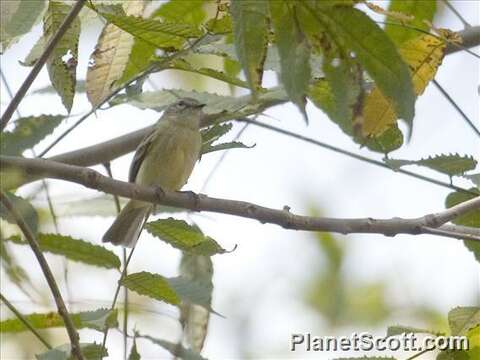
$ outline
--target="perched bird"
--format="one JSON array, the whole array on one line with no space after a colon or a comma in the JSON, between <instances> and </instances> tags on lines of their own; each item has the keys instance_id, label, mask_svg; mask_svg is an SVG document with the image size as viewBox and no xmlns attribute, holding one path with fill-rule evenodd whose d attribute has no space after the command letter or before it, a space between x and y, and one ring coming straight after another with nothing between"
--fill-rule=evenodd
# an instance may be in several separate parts
<instances>
[{"instance_id":1,"label":"perched bird","mask_svg":"<svg viewBox=\"0 0 480 360\"><path fill-rule=\"evenodd\" d=\"M165 190L175 191L180 190L187 181L200 155L202 141L199 129L201 119L205 116L202 110L203 105L194 99L184 98L169 106L165 111L155 126L154 130L142 140L137 149L130 167L129 176L129 181L140 185L149 186L155 185ZM130 200L117 217L114 222L104 235L102 241L133 248L139 236L145 221L153 209L153 204L137 200Z\"/></svg>"}]
</instances>

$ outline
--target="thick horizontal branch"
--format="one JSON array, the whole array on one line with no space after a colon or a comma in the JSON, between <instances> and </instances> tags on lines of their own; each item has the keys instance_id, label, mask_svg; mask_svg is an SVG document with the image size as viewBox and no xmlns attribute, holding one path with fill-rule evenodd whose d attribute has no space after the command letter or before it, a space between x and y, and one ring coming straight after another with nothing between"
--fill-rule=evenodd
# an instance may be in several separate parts
<instances>
[{"instance_id":1,"label":"thick horizontal branch","mask_svg":"<svg viewBox=\"0 0 480 360\"><path fill-rule=\"evenodd\" d=\"M480 45L480 26L472 26L462 31L458 32L459 35L462 40L461 46L458 46L451 43L447 46L445 53L447 55L461 51L466 48L470 48L475 47Z\"/></svg>"},{"instance_id":2,"label":"thick horizontal branch","mask_svg":"<svg viewBox=\"0 0 480 360\"><path fill-rule=\"evenodd\" d=\"M335 218L303 216L291 213L287 206L280 210L265 207L242 201L220 199L190 192L167 192L155 187L145 187L125 182L118 181L102 175L92 169L40 159L27 159L14 157L0 156L0 166L5 169L12 169L16 174L33 175L63 180L80 184L92 189L120 196L154 203L197 211L206 211L233 215L257 220L263 223L275 224L287 229L314 231L325 231L345 234L356 233L373 233L394 236L398 234L413 234L430 233L429 228L441 229L442 225L456 217L474 209L480 209L480 196L443 211L426 215L422 217L409 219L395 218L390 219L354 218L343 219ZM480 236L465 234L458 232L458 237L480 241ZM454 238L455 229L451 227L440 235Z\"/></svg>"}]
</instances>

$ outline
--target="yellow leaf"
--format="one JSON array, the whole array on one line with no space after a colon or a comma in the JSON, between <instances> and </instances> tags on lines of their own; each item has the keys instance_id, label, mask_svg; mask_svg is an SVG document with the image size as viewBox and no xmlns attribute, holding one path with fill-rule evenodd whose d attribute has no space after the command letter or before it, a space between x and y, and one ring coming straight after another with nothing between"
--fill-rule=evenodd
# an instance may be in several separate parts
<instances>
[{"instance_id":1,"label":"yellow leaf","mask_svg":"<svg viewBox=\"0 0 480 360\"><path fill-rule=\"evenodd\" d=\"M135 40L133 36L112 24L107 24L103 29L95 49L90 59L90 65L87 71L86 82L86 87L87 97L93 106L100 104L111 92L115 90L116 83L121 77L127 65ZM123 7L127 15L142 16L145 6L145 1L130 1L125 3Z\"/></svg>"},{"instance_id":2,"label":"yellow leaf","mask_svg":"<svg viewBox=\"0 0 480 360\"><path fill-rule=\"evenodd\" d=\"M446 45L445 41L431 35L425 35L408 41L400 48L400 53L405 62L408 64L410 69L415 93L418 96L422 94L428 84L434 77L438 68L442 62ZM391 100L383 95L376 86L366 98L363 110L363 119L362 134L366 137L376 137L380 135L396 122L397 117L394 111L393 104Z\"/></svg>"}]
</instances>

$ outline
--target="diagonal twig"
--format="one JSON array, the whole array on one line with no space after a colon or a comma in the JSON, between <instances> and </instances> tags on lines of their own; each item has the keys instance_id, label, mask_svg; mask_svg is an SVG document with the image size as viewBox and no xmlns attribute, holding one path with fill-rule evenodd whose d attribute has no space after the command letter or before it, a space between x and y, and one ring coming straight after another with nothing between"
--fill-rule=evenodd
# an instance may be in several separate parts
<instances>
[{"instance_id":1,"label":"diagonal twig","mask_svg":"<svg viewBox=\"0 0 480 360\"><path fill-rule=\"evenodd\" d=\"M63 320L71 343L72 355L79 360L84 360L79 343L79 336L77 331L69 314L59 289L52 272L42 252L34 234L22 216L13 205L4 192L0 190L0 201L13 217L21 230L35 255L52 293L55 302L59 313Z\"/></svg>"},{"instance_id":2,"label":"diagonal twig","mask_svg":"<svg viewBox=\"0 0 480 360\"><path fill-rule=\"evenodd\" d=\"M72 9L49 42L24 81L5 111L0 120L0 132L4 130L11 117L26 94L31 85L37 76L50 55L73 21L77 16L84 5L86 0L77 0L76 4L74 5Z\"/></svg>"}]
</instances>

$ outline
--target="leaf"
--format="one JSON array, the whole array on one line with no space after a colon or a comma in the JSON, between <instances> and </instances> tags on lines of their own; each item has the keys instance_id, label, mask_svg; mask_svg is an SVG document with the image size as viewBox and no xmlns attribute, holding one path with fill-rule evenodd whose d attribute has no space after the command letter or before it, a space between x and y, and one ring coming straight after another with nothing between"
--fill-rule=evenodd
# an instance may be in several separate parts
<instances>
[{"instance_id":1,"label":"leaf","mask_svg":"<svg viewBox=\"0 0 480 360\"><path fill-rule=\"evenodd\" d=\"M120 259L111 251L101 246L92 244L88 242L79 239L75 239L71 237L57 234L50 234L38 233L37 240L42 251L63 256L70 260L109 269L118 269L120 266ZM20 239L18 236L13 236L5 240L7 240L22 245L28 245L25 241Z\"/></svg>"},{"instance_id":2,"label":"leaf","mask_svg":"<svg viewBox=\"0 0 480 360\"><path fill-rule=\"evenodd\" d=\"M417 36L419 32L417 29L426 31L430 30L428 24L432 22L436 9L436 0L424 0L420 1L414 0L391 0L388 9L389 11L403 14L414 17L413 21L408 21L407 26L401 26L404 24L395 24L399 22L391 16L387 16L385 30L386 33L398 46L409 40Z\"/></svg>"},{"instance_id":3,"label":"leaf","mask_svg":"<svg viewBox=\"0 0 480 360\"><path fill-rule=\"evenodd\" d=\"M154 338L148 335L142 335L138 337L141 337L147 339L169 351L169 352L177 358L185 360L207 360L196 352L183 346L183 345L171 342L166 340Z\"/></svg>"},{"instance_id":4,"label":"leaf","mask_svg":"<svg viewBox=\"0 0 480 360\"><path fill-rule=\"evenodd\" d=\"M480 325L480 307L458 307L451 310L448 314L448 320L451 331L451 336L461 336L466 334L469 330L474 328Z\"/></svg>"},{"instance_id":5,"label":"leaf","mask_svg":"<svg viewBox=\"0 0 480 360\"><path fill-rule=\"evenodd\" d=\"M206 236L196 227L189 225L185 221L172 218L160 219L146 224L145 228L149 233L176 248L181 250L199 255L210 255L225 253L224 249L220 247L216 241L210 237Z\"/></svg>"},{"instance_id":6,"label":"leaf","mask_svg":"<svg viewBox=\"0 0 480 360\"><path fill-rule=\"evenodd\" d=\"M8 1L2 1L2 5L0 14L0 53L4 53L8 47L15 43L21 36L29 32L33 26L40 18L46 7L46 0L40 0L35 1L27 0L10 0Z\"/></svg>"},{"instance_id":7,"label":"leaf","mask_svg":"<svg viewBox=\"0 0 480 360\"><path fill-rule=\"evenodd\" d=\"M140 355L137 350L136 339L134 336L133 343L133 344L131 348L129 356L128 355L128 360L139 360L141 359Z\"/></svg>"},{"instance_id":8,"label":"leaf","mask_svg":"<svg viewBox=\"0 0 480 360\"><path fill-rule=\"evenodd\" d=\"M402 45L400 52L405 62L409 65L413 81L415 94L419 96L423 93L427 85L434 77L438 68L442 62L446 45L445 41L429 35L424 35L409 41ZM377 136L381 134L389 127L396 122L397 117L393 102L386 97L377 86L372 91L366 98L363 112L364 120L362 130L364 136Z\"/></svg>"},{"instance_id":9,"label":"leaf","mask_svg":"<svg viewBox=\"0 0 480 360\"><path fill-rule=\"evenodd\" d=\"M462 192L452 192L446 197L445 204L446 208L450 208L461 203L474 198L480 196L480 192L475 188L471 188L468 190L479 195L475 195L471 194ZM452 220L452 224L474 227L480 227L480 209L476 209L459 216Z\"/></svg>"},{"instance_id":10,"label":"leaf","mask_svg":"<svg viewBox=\"0 0 480 360\"><path fill-rule=\"evenodd\" d=\"M210 305L211 288L209 284L203 281L193 280L182 276L171 278L166 278L158 274L149 273L144 271L127 275L119 283L130 290L142 295L177 306L187 303L199 305L213 312Z\"/></svg>"},{"instance_id":11,"label":"leaf","mask_svg":"<svg viewBox=\"0 0 480 360\"><path fill-rule=\"evenodd\" d=\"M430 330L429 330L418 328L413 327L396 325L397 326L389 326L387 330L387 337L398 336L398 335L407 334L431 334L435 336L437 336L441 335L440 333Z\"/></svg>"},{"instance_id":12,"label":"leaf","mask_svg":"<svg viewBox=\"0 0 480 360\"><path fill-rule=\"evenodd\" d=\"M288 101L285 91L280 88L273 88L268 91L259 95L257 102L252 102L252 97L249 95L237 97L231 96L223 96L211 93L204 92L188 91L177 89L164 90L144 92L140 94L131 96L125 95L118 95L110 101L110 105L117 105L127 103L142 109L152 109L158 111L162 111L169 105L177 101L179 97L187 97L195 99L201 103L207 105L202 109L205 114L212 115L217 121L223 118L219 115L223 113L227 119L255 114L270 106Z\"/></svg>"},{"instance_id":13,"label":"leaf","mask_svg":"<svg viewBox=\"0 0 480 360\"><path fill-rule=\"evenodd\" d=\"M442 154L443 155L438 155L424 159L416 160L387 159L384 161L393 168L397 169L403 166L412 165L424 166L436 171L446 174L451 177L455 175L461 175L465 172L474 169L478 162L471 156L462 156L455 154L446 155Z\"/></svg>"},{"instance_id":14,"label":"leaf","mask_svg":"<svg viewBox=\"0 0 480 360\"><path fill-rule=\"evenodd\" d=\"M3 269L10 280L12 282L19 287L19 289L33 300L29 293L23 284L27 284L33 288L32 282L29 276L27 271L17 262L17 258L10 255L10 249L6 246L6 242L4 241L2 236L0 236L0 264Z\"/></svg>"},{"instance_id":15,"label":"leaf","mask_svg":"<svg viewBox=\"0 0 480 360\"><path fill-rule=\"evenodd\" d=\"M29 95L37 95L51 94L55 93L55 90L52 85L46 85L32 91ZM85 85L86 87L86 81L84 80L77 80L76 87L76 93L82 93L86 92Z\"/></svg>"},{"instance_id":16,"label":"leaf","mask_svg":"<svg viewBox=\"0 0 480 360\"><path fill-rule=\"evenodd\" d=\"M123 30L155 47L167 49L179 49L187 39L202 36L202 31L193 25L176 21L177 22L170 22L152 19L144 19L139 17L126 15L120 7L114 7L96 6L95 11L112 23Z\"/></svg>"},{"instance_id":17,"label":"leaf","mask_svg":"<svg viewBox=\"0 0 480 360\"><path fill-rule=\"evenodd\" d=\"M387 154L401 147L403 143L404 139L403 135L399 128L397 124L392 125L378 137L356 139L356 143L357 142L365 146L371 150L385 154Z\"/></svg>"},{"instance_id":18,"label":"leaf","mask_svg":"<svg viewBox=\"0 0 480 360\"><path fill-rule=\"evenodd\" d=\"M281 72L280 77L282 83L290 99L297 105L307 122L307 117L305 109L306 101L306 95L311 74L310 63L310 48L307 39L300 28L299 21L296 16L296 6L295 2L272 0L269 1L270 12L275 33L275 37L280 57Z\"/></svg>"},{"instance_id":19,"label":"leaf","mask_svg":"<svg viewBox=\"0 0 480 360\"><path fill-rule=\"evenodd\" d=\"M194 304L188 303L182 304L180 309L181 313L180 319L183 329L184 338L187 345L196 352L200 353L203 347L206 336L207 335L210 313L207 308L211 308L211 304L213 288L213 284L212 280L213 274L213 264L211 258L207 256L183 253L180 268L180 273L182 277L199 282L203 283L207 289L205 304L206 308Z\"/></svg>"},{"instance_id":20,"label":"leaf","mask_svg":"<svg viewBox=\"0 0 480 360\"><path fill-rule=\"evenodd\" d=\"M52 84L61 98L64 105L68 112L71 110L75 93L76 77L76 69L78 61L78 44L80 32L80 20L75 18L56 46L46 62L48 73ZM47 12L44 19L44 35L48 42L55 34L67 15L70 13L72 6L58 1L49 1Z\"/></svg>"},{"instance_id":21,"label":"leaf","mask_svg":"<svg viewBox=\"0 0 480 360\"><path fill-rule=\"evenodd\" d=\"M224 72L223 72L209 68L199 68L192 65L183 59L177 59L170 62L167 66L170 70L171 69L186 71L198 74L203 75L237 86L245 88L249 88L249 85L244 81L236 77L231 76Z\"/></svg>"},{"instance_id":22,"label":"leaf","mask_svg":"<svg viewBox=\"0 0 480 360\"><path fill-rule=\"evenodd\" d=\"M26 200L10 192L4 193L13 206L19 213L25 221L34 234L36 234L38 227L38 216L36 211L32 205ZM11 214L9 210L4 207L3 203L0 203L0 217L12 224L18 224Z\"/></svg>"},{"instance_id":23,"label":"leaf","mask_svg":"<svg viewBox=\"0 0 480 360\"><path fill-rule=\"evenodd\" d=\"M210 145L202 146L201 153L202 155L213 152L238 148L247 149L253 148L255 145L248 146L243 143L235 141L224 143L214 145Z\"/></svg>"},{"instance_id":24,"label":"leaf","mask_svg":"<svg viewBox=\"0 0 480 360\"><path fill-rule=\"evenodd\" d=\"M231 15L226 14L220 18L214 19L216 18L209 19L205 24L205 26L209 33L216 34L230 34L232 31L232 20L230 16Z\"/></svg>"},{"instance_id":25,"label":"leaf","mask_svg":"<svg viewBox=\"0 0 480 360\"><path fill-rule=\"evenodd\" d=\"M397 114L409 124L411 124L414 114L415 97L408 67L402 59L393 43L378 25L363 12L354 8L342 6L323 9L320 14L315 14L320 23L327 21L333 27L330 31L350 48L372 78L382 93L394 102L394 107Z\"/></svg>"},{"instance_id":26,"label":"leaf","mask_svg":"<svg viewBox=\"0 0 480 360\"><path fill-rule=\"evenodd\" d=\"M71 344L65 344L50 350L38 355L35 355L37 360L71 360ZM108 350L100 344L93 343L80 343L80 349L86 360L100 360L104 357L108 356Z\"/></svg>"},{"instance_id":27,"label":"leaf","mask_svg":"<svg viewBox=\"0 0 480 360\"><path fill-rule=\"evenodd\" d=\"M204 145L208 145L218 140L218 139L226 134L232 129L233 125L232 123L225 123L221 124L215 124L205 129L202 129L201 132L202 140Z\"/></svg>"},{"instance_id":28,"label":"leaf","mask_svg":"<svg viewBox=\"0 0 480 360\"><path fill-rule=\"evenodd\" d=\"M106 326L113 328L118 326L117 315L117 311L102 308L97 310L69 314L74 324L76 329L88 328L100 331L102 332ZM24 315L27 321L36 329L44 329L58 327L64 327L64 323L62 317L56 312L51 312L49 313L36 313ZM0 322L0 333L16 333L30 330L17 318L13 318L11 319L7 319Z\"/></svg>"},{"instance_id":29,"label":"leaf","mask_svg":"<svg viewBox=\"0 0 480 360\"><path fill-rule=\"evenodd\" d=\"M112 92L118 88L118 81L126 71L129 74L124 77L129 78L136 69L132 71L131 66L131 62L141 59L140 61L149 60L149 54L153 55L154 48L124 31L112 24L107 24L103 29L90 60L90 65L87 71L86 82L87 96L92 105L95 106L101 103ZM145 7L145 1L132 1L124 4L125 14L132 15L138 16L142 15ZM139 68L143 68L143 64L139 64ZM133 52L136 46L135 53Z\"/></svg>"},{"instance_id":30,"label":"leaf","mask_svg":"<svg viewBox=\"0 0 480 360\"><path fill-rule=\"evenodd\" d=\"M176 293L166 278L158 274L154 274L146 272L140 272L138 273L129 274L120 281L120 284L132 291L145 296L174 305L180 305L180 298Z\"/></svg>"},{"instance_id":31,"label":"leaf","mask_svg":"<svg viewBox=\"0 0 480 360\"><path fill-rule=\"evenodd\" d=\"M54 129L58 126L65 117L61 115L42 115L40 116L35 116L23 117L16 120L14 130L5 132L0 135L0 154L5 155L20 156L26 149L31 149L41 141L48 135L52 133Z\"/></svg>"},{"instance_id":32,"label":"leaf","mask_svg":"<svg viewBox=\"0 0 480 360\"><path fill-rule=\"evenodd\" d=\"M232 0L230 6L230 11L233 23L233 31L235 47L237 55L251 89L255 98L258 91L261 86L263 71L263 65L266 55L267 43L267 3L263 1L249 0Z\"/></svg>"},{"instance_id":33,"label":"leaf","mask_svg":"<svg viewBox=\"0 0 480 360\"><path fill-rule=\"evenodd\" d=\"M166 20L174 22L181 22L190 24L198 26L202 23L206 16L205 10L203 8L206 1L204 0L191 0L187 1L181 0L170 0L170 1L161 5L152 15L153 18L160 17Z\"/></svg>"}]
</instances>

